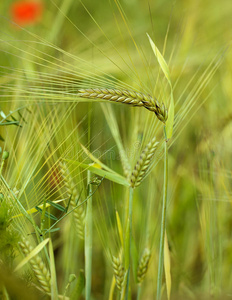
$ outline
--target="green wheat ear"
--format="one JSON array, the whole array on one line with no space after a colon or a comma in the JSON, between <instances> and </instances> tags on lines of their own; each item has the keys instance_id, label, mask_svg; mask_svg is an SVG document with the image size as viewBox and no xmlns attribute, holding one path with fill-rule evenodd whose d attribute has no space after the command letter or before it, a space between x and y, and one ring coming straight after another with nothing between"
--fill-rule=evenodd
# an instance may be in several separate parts
<instances>
[{"instance_id":1,"label":"green wheat ear","mask_svg":"<svg viewBox=\"0 0 232 300\"><path fill-rule=\"evenodd\" d=\"M156 138L153 138L146 146L142 152L133 170L130 178L131 186L132 188L139 186L146 175L148 171L152 161L152 159L155 153L159 143L157 141L156 143Z\"/></svg>"},{"instance_id":2,"label":"green wheat ear","mask_svg":"<svg viewBox=\"0 0 232 300\"><path fill-rule=\"evenodd\" d=\"M161 105L159 102L150 95L133 91L125 90L114 89L98 88L91 88L89 89L82 89L78 90L77 96L79 97L93 99L98 99L107 100L113 102L128 104L134 106L144 107L149 110L155 113L158 119L164 123L165 123L168 117L168 112L164 104Z\"/></svg>"},{"instance_id":3,"label":"green wheat ear","mask_svg":"<svg viewBox=\"0 0 232 300\"><path fill-rule=\"evenodd\" d=\"M139 284L141 284L144 279L148 269L151 256L151 254L150 249L146 248L145 248L140 259L139 264L137 270L137 279Z\"/></svg>"},{"instance_id":4,"label":"green wheat ear","mask_svg":"<svg viewBox=\"0 0 232 300\"><path fill-rule=\"evenodd\" d=\"M112 256L112 265L114 273L116 284L117 287L119 291L123 291L122 290L125 284L125 275L126 273L122 263L119 257Z\"/></svg>"},{"instance_id":5,"label":"green wheat ear","mask_svg":"<svg viewBox=\"0 0 232 300\"><path fill-rule=\"evenodd\" d=\"M44 292L49 293L51 292L51 278L49 270L48 270L43 261L39 255L37 255L31 259L29 261L32 268L34 272L36 278L40 283L40 287ZM30 244L29 242L24 239L23 241L19 242L19 245L22 251L25 256L29 255L33 250L33 248Z\"/></svg>"}]
</instances>

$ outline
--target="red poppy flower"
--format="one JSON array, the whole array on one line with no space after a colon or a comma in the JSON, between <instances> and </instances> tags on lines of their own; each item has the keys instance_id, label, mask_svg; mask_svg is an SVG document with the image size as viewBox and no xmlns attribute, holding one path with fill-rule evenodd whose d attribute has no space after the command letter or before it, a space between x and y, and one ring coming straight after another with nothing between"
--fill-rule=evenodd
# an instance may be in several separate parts
<instances>
[{"instance_id":1,"label":"red poppy flower","mask_svg":"<svg viewBox=\"0 0 232 300\"><path fill-rule=\"evenodd\" d=\"M18 1L12 4L11 9L12 20L16 23L21 26L30 25L35 23L39 21L41 17L43 8L42 2L34 0L27 0L22 1Z\"/></svg>"}]
</instances>

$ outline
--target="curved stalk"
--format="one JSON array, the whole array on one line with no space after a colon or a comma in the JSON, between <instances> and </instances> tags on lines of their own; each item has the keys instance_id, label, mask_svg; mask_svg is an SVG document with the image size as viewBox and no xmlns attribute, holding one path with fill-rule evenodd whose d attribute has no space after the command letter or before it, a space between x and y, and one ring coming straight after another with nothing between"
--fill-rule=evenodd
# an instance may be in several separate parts
<instances>
[{"instance_id":1,"label":"curved stalk","mask_svg":"<svg viewBox=\"0 0 232 300\"><path fill-rule=\"evenodd\" d=\"M168 151L167 144L166 129L164 125L165 144L164 142L164 178L163 197L162 210L161 231L160 239L159 260L158 269L157 290L157 298L155 299L160 300L161 298L162 278L163 273L164 257L164 245L166 226L166 219L167 199L168 178Z\"/></svg>"}]
</instances>

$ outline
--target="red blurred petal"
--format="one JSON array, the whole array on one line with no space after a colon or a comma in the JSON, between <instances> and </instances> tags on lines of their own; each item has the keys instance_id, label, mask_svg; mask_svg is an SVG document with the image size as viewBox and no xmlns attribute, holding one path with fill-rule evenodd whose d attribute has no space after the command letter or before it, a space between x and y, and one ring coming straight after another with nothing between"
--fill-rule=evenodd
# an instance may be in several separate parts
<instances>
[{"instance_id":1,"label":"red blurred petal","mask_svg":"<svg viewBox=\"0 0 232 300\"><path fill-rule=\"evenodd\" d=\"M11 13L13 21L18 24L22 26L23 25L33 24L39 21L42 14L43 8L42 2L33 0L29 1L19 1L12 4L11 9Z\"/></svg>"}]
</instances>

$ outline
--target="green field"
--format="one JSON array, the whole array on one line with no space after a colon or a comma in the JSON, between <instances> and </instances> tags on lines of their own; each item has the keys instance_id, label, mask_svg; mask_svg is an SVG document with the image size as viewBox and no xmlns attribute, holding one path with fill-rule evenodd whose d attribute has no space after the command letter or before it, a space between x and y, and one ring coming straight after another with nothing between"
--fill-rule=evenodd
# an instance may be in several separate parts
<instances>
[{"instance_id":1,"label":"green field","mask_svg":"<svg viewBox=\"0 0 232 300\"><path fill-rule=\"evenodd\" d=\"M232 191L232 50L232 0L149 1L135 0L46 0L14 1L9 0L0 3L0 230L0 299L9 300L46 299L95 300L232 299Z\"/></svg>"}]
</instances>

